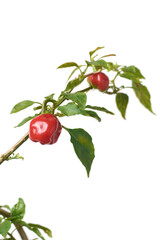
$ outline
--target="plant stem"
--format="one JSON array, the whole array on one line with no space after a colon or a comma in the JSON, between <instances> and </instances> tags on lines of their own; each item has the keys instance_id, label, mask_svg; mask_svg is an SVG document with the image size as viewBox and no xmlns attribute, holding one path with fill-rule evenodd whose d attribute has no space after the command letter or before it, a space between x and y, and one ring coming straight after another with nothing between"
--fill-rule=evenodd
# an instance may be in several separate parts
<instances>
[{"instance_id":1,"label":"plant stem","mask_svg":"<svg viewBox=\"0 0 160 240\"><path fill-rule=\"evenodd\" d=\"M23 228L18 224L14 223L15 226L22 240L29 240ZM0 214L5 217L8 218L10 217L10 213L7 211L1 208L0 209Z\"/></svg>"},{"instance_id":2,"label":"plant stem","mask_svg":"<svg viewBox=\"0 0 160 240\"><path fill-rule=\"evenodd\" d=\"M10 236L12 240L16 240L11 233L8 232L9 237Z\"/></svg>"},{"instance_id":3,"label":"plant stem","mask_svg":"<svg viewBox=\"0 0 160 240\"><path fill-rule=\"evenodd\" d=\"M5 153L0 156L0 164L2 164L6 159L6 161L9 160L9 156L13 153L14 153L16 149L20 147L29 137L29 133L28 132L15 144Z\"/></svg>"},{"instance_id":4,"label":"plant stem","mask_svg":"<svg viewBox=\"0 0 160 240\"><path fill-rule=\"evenodd\" d=\"M28 132L14 145L5 153L0 156L0 166L4 161L8 161L11 154L13 154L15 151L16 150L29 138L29 134ZM67 99L66 97L62 95L56 103L55 105L55 102L49 99L44 100L43 104L42 105L42 113L46 112L45 111L46 105L48 102L52 102L54 107L54 109L52 110L54 110L60 105ZM88 68L86 68L82 75L84 79L88 77L89 77L89 76L101 71L101 70L96 71L98 72L94 72L87 74L85 74L87 69ZM86 88L79 91L76 92L86 92L92 89L92 87L90 86ZM72 92L73 88L66 92L70 93Z\"/></svg>"},{"instance_id":5,"label":"plant stem","mask_svg":"<svg viewBox=\"0 0 160 240\"><path fill-rule=\"evenodd\" d=\"M64 102L67 98L62 95L59 99L55 105L55 109ZM98 71L87 74L86 73L83 77L84 79L92 75L101 71L102 70L98 70ZM92 87L88 87L88 88L78 91L79 92L84 92L89 90L93 88ZM68 91L67 92L67 93L71 93L73 89L73 88ZM83 75L86 71L87 69L87 67L83 73Z\"/></svg>"}]
</instances>

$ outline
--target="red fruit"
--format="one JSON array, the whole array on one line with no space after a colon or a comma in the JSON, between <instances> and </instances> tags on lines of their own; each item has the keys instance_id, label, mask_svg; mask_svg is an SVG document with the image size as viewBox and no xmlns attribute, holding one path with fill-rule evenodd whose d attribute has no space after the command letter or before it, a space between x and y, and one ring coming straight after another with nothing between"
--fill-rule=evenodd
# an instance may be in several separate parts
<instances>
[{"instance_id":1,"label":"red fruit","mask_svg":"<svg viewBox=\"0 0 160 240\"><path fill-rule=\"evenodd\" d=\"M61 132L62 128L61 124L57 118L57 117L52 114L42 114L32 119L32 121L30 123L29 133L29 137L32 141L36 142L40 142L42 144L51 144L56 143Z\"/></svg>"},{"instance_id":2,"label":"red fruit","mask_svg":"<svg viewBox=\"0 0 160 240\"><path fill-rule=\"evenodd\" d=\"M101 72L97 73L96 73L88 77L88 80L89 84L95 88L99 89L100 91L104 91L108 89L109 85L109 80L108 76Z\"/></svg>"}]
</instances>

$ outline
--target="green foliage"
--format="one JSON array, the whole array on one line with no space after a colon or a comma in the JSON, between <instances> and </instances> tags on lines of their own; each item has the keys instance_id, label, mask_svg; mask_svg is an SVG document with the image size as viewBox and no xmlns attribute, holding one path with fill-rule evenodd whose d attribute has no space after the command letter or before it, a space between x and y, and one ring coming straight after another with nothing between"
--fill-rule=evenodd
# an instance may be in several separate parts
<instances>
[{"instance_id":1,"label":"green foliage","mask_svg":"<svg viewBox=\"0 0 160 240\"><path fill-rule=\"evenodd\" d=\"M12 113L16 113L24 109L28 108L28 107L33 105L34 103L38 103L33 101L27 100L23 100L25 101L22 101L18 103L12 108L11 113L12 115Z\"/></svg>"},{"instance_id":2,"label":"green foliage","mask_svg":"<svg viewBox=\"0 0 160 240\"><path fill-rule=\"evenodd\" d=\"M11 210L11 208L7 205L4 205L0 206L0 208L6 208L7 210Z\"/></svg>"},{"instance_id":3,"label":"green foliage","mask_svg":"<svg viewBox=\"0 0 160 240\"><path fill-rule=\"evenodd\" d=\"M116 101L117 107L121 114L124 119L125 119L126 109L128 104L129 98L127 94L121 93L117 93L116 97Z\"/></svg>"},{"instance_id":4,"label":"green foliage","mask_svg":"<svg viewBox=\"0 0 160 240\"><path fill-rule=\"evenodd\" d=\"M79 108L79 106L72 102L71 102L67 104L62 106L59 106L58 109L59 110L65 115L67 116L71 116L75 115L80 114L84 115L85 113L85 111L83 109Z\"/></svg>"},{"instance_id":5,"label":"green foliage","mask_svg":"<svg viewBox=\"0 0 160 240\"><path fill-rule=\"evenodd\" d=\"M77 70L80 70L80 74L81 72L81 67L86 66L84 65L79 65L77 68L76 66L74 70L73 68L73 70L69 76L67 80L68 81Z\"/></svg>"},{"instance_id":6,"label":"green foliage","mask_svg":"<svg viewBox=\"0 0 160 240\"><path fill-rule=\"evenodd\" d=\"M137 97L143 106L149 110L149 111L153 113L153 112L150 99L150 94L146 86L145 86L140 83L134 82L133 81L132 86Z\"/></svg>"},{"instance_id":7,"label":"green foliage","mask_svg":"<svg viewBox=\"0 0 160 240\"><path fill-rule=\"evenodd\" d=\"M67 130L70 135L71 139L70 140L73 145L75 152L77 156L85 167L87 172L88 178L89 176L89 175L92 163L95 156L95 151L91 136L83 129L80 128L76 129L70 129L63 126L64 129Z\"/></svg>"},{"instance_id":8,"label":"green foliage","mask_svg":"<svg viewBox=\"0 0 160 240\"><path fill-rule=\"evenodd\" d=\"M98 47L92 51L89 52L90 58L91 58L94 53L99 50L105 48L103 47Z\"/></svg>"},{"instance_id":9,"label":"green foliage","mask_svg":"<svg viewBox=\"0 0 160 240\"><path fill-rule=\"evenodd\" d=\"M10 230L11 226L11 222L9 220L5 220L1 223L0 224L0 234L4 237L6 237L9 230Z\"/></svg>"},{"instance_id":10,"label":"green foliage","mask_svg":"<svg viewBox=\"0 0 160 240\"><path fill-rule=\"evenodd\" d=\"M26 123L34 118L40 114L36 114L33 116L29 116L24 119L16 126L15 125L15 129L16 127L20 127L24 125Z\"/></svg>"},{"instance_id":11,"label":"green foliage","mask_svg":"<svg viewBox=\"0 0 160 240\"><path fill-rule=\"evenodd\" d=\"M69 62L65 63L59 66L57 69L62 68L74 67L78 67L79 68L78 64L74 62Z\"/></svg>"},{"instance_id":12,"label":"green foliage","mask_svg":"<svg viewBox=\"0 0 160 240\"><path fill-rule=\"evenodd\" d=\"M75 103L77 103L80 108L84 109L86 104L87 98L87 97L86 93L80 92L76 92L78 93L64 93L64 95L67 99L71 100Z\"/></svg>"},{"instance_id":13,"label":"green foliage","mask_svg":"<svg viewBox=\"0 0 160 240\"><path fill-rule=\"evenodd\" d=\"M81 75L82 76L80 76L77 78L73 80L69 81L66 87L65 91L71 90L78 86L79 85L84 81L85 77Z\"/></svg>"},{"instance_id":14,"label":"green foliage","mask_svg":"<svg viewBox=\"0 0 160 240\"><path fill-rule=\"evenodd\" d=\"M96 112L90 111L88 111L79 107L78 105L72 102L68 103L68 104L58 107L58 111L59 110L66 116L71 116L80 114L85 116L89 116L94 118L98 120L99 121L101 121L100 117L98 116Z\"/></svg>"},{"instance_id":15,"label":"green foliage","mask_svg":"<svg viewBox=\"0 0 160 240\"><path fill-rule=\"evenodd\" d=\"M20 159L24 160L24 156L23 158L19 153L16 154L14 153L8 157L8 160L16 159Z\"/></svg>"},{"instance_id":16,"label":"green foliage","mask_svg":"<svg viewBox=\"0 0 160 240\"><path fill-rule=\"evenodd\" d=\"M95 110L96 110L107 113L108 114L114 115L114 113L110 111L103 107L95 106L88 105L84 108L89 108Z\"/></svg>"},{"instance_id":17,"label":"green foliage","mask_svg":"<svg viewBox=\"0 0 160 240\"><path fill-rule=\"evenodd\" d=\"M85 110L85 116L89 116L94 118L100 122L101 122L101 119L96 112L88 110Z\"/></svg>"},{"instance_id":18,"label":"green foliage","mask_svg":"<svg viewBox=\"0 0 160 240\"><path fill-rule=\"evenodd\" d=\"M15 204L12 208L10 214L10 219L14 220L17 219L23 219L25 212L25 204L22 198L19 198L18 203Z\"/></svg>"},{"instance_id":19,"label":"green foliage","mask_svg":"<svg viewBox=\"0 0 160 240\"><path fill-rule=\"evenodd\" d=\"M46 233L49 237L52 237L52 231L48 228L38 224L29 223L27 224L31 227L29 228L35 228L43 230L45 234Z\"/></svg>"},{"instance_id":20,"label":"green foliage","mask_svg":"<svg viewBox=\"0 0 160 240\"><path fill-rule=\"evenodd\" d=\"M37 236L43 240L45 240L44 236L41 234L41 230L50 237L52 237L52 232L50 229L39 224L29 223L27 223L23 220L25 212L25 204L22 198L19 198L18 202L11 208L8 205L0 206L2 208L6 208L11 211L10 212L8 217L5 217L1 218L0 225L0 234L4 237L8 236L6 235L13 236L9 232L10 229L12 224L14 224L19 227L25 227L29 229L30 231L34 232ZM12 237L11 238L12 240Z\"/></svg>"},{"instance_id":21,"label":"green foliage","mask_svg":"<svg viewBox=\"0 0 160 240\"><path fill-rule=\"evenodd\" d=\"M139 82L140 79L145 79L144 76L143 76L138 68L132 65L133 66L125 66L121 69L122 73L120 75L121 77L126 78L133 81L138 82Z\"/></svg>"}]
</instances>

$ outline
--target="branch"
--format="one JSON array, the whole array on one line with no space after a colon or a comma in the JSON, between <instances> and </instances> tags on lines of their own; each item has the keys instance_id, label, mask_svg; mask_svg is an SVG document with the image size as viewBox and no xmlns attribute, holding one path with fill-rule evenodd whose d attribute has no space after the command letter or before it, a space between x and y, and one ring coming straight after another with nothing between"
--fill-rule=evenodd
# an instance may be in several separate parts
<instances>
[{"instance_id":1,"label":"branch","mask_svg":"<svg viewBox=\"0 0 160 240\"><path fill-rule=\"evenodd\" d=\"M14 145L5 153L0 156L0 163L1 165L4 161L8 161L9 160L9 156L13 153L14 153L16 149L20 147L29 137L29 133L28 132Z\"/></svg>"},{"instance_id":2,"label":"branch","mask_svg":"<svg viewBox=\"0 0 160 240\"><path fill-rule=\"evenodd\" d=\"M0 166L4 161L8 161L11 154L13 154L17 148L18 149L29 137L29 133L28 132L14 145L5 153L0 156ZM63 95L62 98L59 99L55 105L55 109L56 108L66 100L66 99ZM84 79L90 76L91 75L95 74L101 71L101 69L98 70L98 71L83 75ZM84 92L88 91L92 89L92 87L88 87L88 88L78 91L79 92ZM47 100L45 100L44 103L44 105L49 101ZM71 89L67 92L69 93L74 89Z\"/></svg>"},{"instance_id":3,"label":"branch","mask_svg":"<svg viewBox=\"0 0 160 240\"><path fill-rule=\"evenodd\" d=\"M25 232L22 227L18 224L14 223L15 226L22 240L29 240ZM5 217L8 218L10 217L10 213L7 211L1 208L0 209L0 214Z\"/></svg>"}]
</instances>

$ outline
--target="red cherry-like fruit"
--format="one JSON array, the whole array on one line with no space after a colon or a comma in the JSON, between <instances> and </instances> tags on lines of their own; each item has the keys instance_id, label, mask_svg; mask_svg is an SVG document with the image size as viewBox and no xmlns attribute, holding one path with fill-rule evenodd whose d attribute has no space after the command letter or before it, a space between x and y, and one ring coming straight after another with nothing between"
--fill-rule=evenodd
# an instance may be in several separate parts
<instances>
[{"instance_id":1,"label":"red cherry-like fruit","mask_svg":"<svg viewBox=\"0 0 160 240\"><path fill-rule=\"evenodd\" d=\"M57 118L57 117L52 114L42 114L32 119L31 123L30 121L29 133L29 137L31 140L35 142L39 142L44 145L45 144L52 144L56 143L58 139L61 132L62 128L61 124Z\"/></svg>"},{"instance_id":2,"label":"red cherry-like fruit","mask_svg":"<svg viewBox=\"0 0 160 240\"><path fill-rule=\"evenodd\" d=\"M98 72L100 73L96 73L88 77L88 81L91 86L100 90L100 91L104 91L108 89L109 85L109 79L107 75L102 72Z\"/></svg>"}]
</instances>

